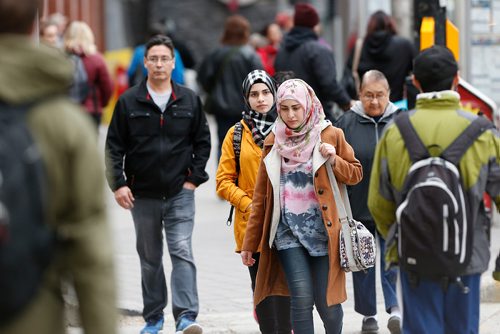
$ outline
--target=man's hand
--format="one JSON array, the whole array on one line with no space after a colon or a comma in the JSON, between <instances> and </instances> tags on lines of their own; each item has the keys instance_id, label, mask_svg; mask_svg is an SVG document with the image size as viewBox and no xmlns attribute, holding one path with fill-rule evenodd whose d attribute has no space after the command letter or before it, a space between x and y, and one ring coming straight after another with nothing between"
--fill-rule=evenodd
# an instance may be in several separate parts
<instances>
[{"instance_id":1,"label":"man's hand","mask_svg":"<svg viewBox=\"0 0 500 334\"><path fill-rule=\"evenodd\" d=\"M123 186L115 191L114 193L115 199L118 204L125 209L129 209L133 208L133 203L135 200L131 191L129 187L127 186Z\"/></svg>"},{"instance_id":2,"label":"man's hand","mask_svg":"<svg viewBox=\"0 0 500 334\"><path fill-rule=\"evenodd\" d=\"M253 266L255 262L255 259L251 256L254 254L250 251L241 251L240 255L242 259L242 263L247 266Z\"/></svg>"},{"instance_id":3,"label":"man's hand","mask_svg":"<svg viewBox=\"0 0 500 334\"><path fill-rule=\"evenodd\" d=\"M185 183L184 181L183 188L185 188L190 190L194 190L196 189L196 185L193 184L193 183L186 181Z\"/></svg>"}]
</instances>

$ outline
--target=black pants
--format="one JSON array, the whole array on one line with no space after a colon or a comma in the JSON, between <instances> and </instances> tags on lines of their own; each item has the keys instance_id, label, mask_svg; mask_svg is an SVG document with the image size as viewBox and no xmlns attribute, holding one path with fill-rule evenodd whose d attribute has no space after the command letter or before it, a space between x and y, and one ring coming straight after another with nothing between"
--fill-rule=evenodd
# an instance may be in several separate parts
<instances>
[{"instance_id":1,"label":"black pants","mask_svg":"<svg viewBox=\"0 0 500 334\"><path fill-rule=\"evenodd\" d=\"M496 259L496 262L495 271L500 271L500 251Z\"/></svg>"},{"instance_id":2,"label":"black pants","mask_svg":"<svg viewBox=\"0 0 500 334\"><path fill-rule=\"evenodd\" d=\"M286 296L269 296L256 306L256 312L258 319L260 331L264 334L291 334L290 309L290 298ZM254 253L253 257L255 260L255 264L249 268L252 285L252 291L254 291L259 262L260 253Z\"/></svg>"}]
</instances>

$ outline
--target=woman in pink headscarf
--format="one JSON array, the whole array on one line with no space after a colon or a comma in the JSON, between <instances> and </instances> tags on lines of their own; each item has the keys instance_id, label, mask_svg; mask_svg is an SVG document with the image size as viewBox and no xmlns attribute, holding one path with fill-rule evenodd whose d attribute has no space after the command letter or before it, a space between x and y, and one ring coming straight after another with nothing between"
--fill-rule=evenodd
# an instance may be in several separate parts
<instances>
[{"instance_id":1,"label":"woman in pink headscarf","mask_svg":"<svg viewBox=\"0 0 500 334\"><path fill-rule=\"evenodd\" d=\"M312 309L315 305L321 317L327 333L332 334L342 333L343 312L340 303L346 300L345 275L340 267L339 254L339 234L341 229L333 193L327 173L326 163L332 166L337 182L353 185L362 179L362 166L355 156L352 148L345 139L343 132L326 121L321 104L311 87L301 79L290 79L279 87L277 94L278 117L275 128L265 141L252 204L252 212L248 223L241 254L243 263L248 266L253 265L252 254L262 246L253 302L257 305L269 295L290 295L293 334L314 333Z\"/></svg>"}]
</instances>

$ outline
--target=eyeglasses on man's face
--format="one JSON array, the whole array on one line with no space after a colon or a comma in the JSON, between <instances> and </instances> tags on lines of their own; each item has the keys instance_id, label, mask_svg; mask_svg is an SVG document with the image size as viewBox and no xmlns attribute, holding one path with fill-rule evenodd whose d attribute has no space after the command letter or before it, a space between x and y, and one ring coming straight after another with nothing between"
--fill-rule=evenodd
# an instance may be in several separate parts
<instances>
[{"instance_id":1,"label":"eyeglasses on man's face","mask_svg":"<svg viewBox=\"0 0 500 334\"><path fill-rule=\"evenodd\" d=\"M384 100L388 95L384 93L380 93L374 94L370 93L366 93L361 96L361 98L367 101L374 101L375 99L379 101Z\"/></svg>"},{"instance_id":2,"label":"eyeglasses on man's face","mask_svg":"<svg viewBox=\"0 0 500 334\"><path fill-rule=\"evenodd\" d=\"M172 57L167 57L169 56L162 57L152 56L147 58L147 61L153 64L157 64L159 62L162 64L166 64L172 62L174 58Z\"/></svg>"}]
</instances>

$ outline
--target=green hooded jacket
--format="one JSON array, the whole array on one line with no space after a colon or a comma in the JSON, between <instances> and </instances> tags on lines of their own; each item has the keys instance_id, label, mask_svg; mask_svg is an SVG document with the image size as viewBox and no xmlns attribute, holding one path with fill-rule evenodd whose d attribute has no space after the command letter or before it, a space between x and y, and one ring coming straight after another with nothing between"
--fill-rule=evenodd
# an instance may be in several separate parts
<instances>
[{"instance_id":1,"label":"green hooded jacket","mask_svg":"<svg viewBox=\"0 0 500 334\"><path fill-rule=\"evenodd\" d=\"M65 322L63 292L63 282L68 282L74 286L79 305L79 313L84 333L116 334L115 286L111 237L106 218L102 155L98 150L95 131L89 119L79 107L71 103L65 96L72 77L72 65L60 51L44 46L35 46L29 36L2 34L0 38L0 100L10 104L35 103L27 117L28 125L42 154L48 178L48 222L57 232L63 241L58 247L50 267L46 272L42 285L34 298L21 314L6 326L0 329L2 334L25 333L46 333L54 334L65 333Z\"/></svg>"},{"instance_id":2,"label":"green hooded jacket","mask_svg":"<svg viewBox=\"0 0 500 334\"><path fill-rule=\"evenodd\" d=\"M495 202L498 209L500 205L500 139L497 130L486 130L465 153L459 163L459 169L463 182L464 190L468 196L474 222L474 233L472 257L465 274L474 274L481 273L487 270L489 259L489 246L485 226L488 222L481 205L483 198L483 193L487 192ZM388 125L377 147L369 186L368 205L376 223L377 228L384 238L388 238L389 231L393 232L396 222L396 206L401 198L401 192L405 178L411 165L410 158L402 137L396 125L393 123ZM451 90L420 94L417 99L416 111L410 113L410 120L415 129L432 156L439 156L452 142L471 122L476 116L469 112L460 110L459 94ZM398 257L396 243L390 245L389 239L386 251L386 260L388 264L398 264Z\"/></svg>"}]
</instances>

